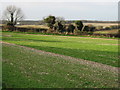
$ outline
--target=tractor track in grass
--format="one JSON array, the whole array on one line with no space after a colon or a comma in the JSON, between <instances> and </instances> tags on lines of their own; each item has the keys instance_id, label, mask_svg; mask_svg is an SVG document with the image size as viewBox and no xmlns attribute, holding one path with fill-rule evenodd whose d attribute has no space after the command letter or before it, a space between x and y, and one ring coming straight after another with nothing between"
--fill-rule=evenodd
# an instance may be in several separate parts
<instances>
[{"instance_id":1,"label":"tractor track in grass","mask_svg":"<svg viewBox=\"0 0 120 90\"><path fill-rule=\"evenodd\" d=\"M32 48L28 47L15 44L6 42L0 41L0 43L13 46L18 46L25 49L30 50L31 50L38 53L47 55L52 56L58 57L68 60L72 60L73 62L77 62L81 64L96 68L102 69L103 70L110 71L114 73L118 73L119 69L118 67L114 67L112 66L99 63L93 61L83 60L85 59L80 59L69 56L62 55L53 53L52 52L48 52L40 50L39 50Z\"/></svg>"}]
</instances>

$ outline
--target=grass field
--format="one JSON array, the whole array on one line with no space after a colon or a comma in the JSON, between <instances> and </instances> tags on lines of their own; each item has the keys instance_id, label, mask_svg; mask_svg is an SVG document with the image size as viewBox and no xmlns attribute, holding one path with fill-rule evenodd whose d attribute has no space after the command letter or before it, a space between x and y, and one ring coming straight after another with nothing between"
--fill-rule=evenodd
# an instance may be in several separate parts
<instances>
[{"instance_id":1,"label":"grass field","mask_svg":"<svg viewBox=\"0 0 120 90\"><path fill-rule=\"evenodd\" d=\"M23 34L17 33L3 32L3 41L16 44L25 46L35 48L39 50L42 50L46 51L60 54L77 58L93 61L109 65L113 66L118 67L118 40L116 39L110 40L112 39L99 39L79 37L72 36L72 37L52 35L37 35Z\"/></svg>"},{"instance_id":2,"label":"grass field","mask_svg":"<svg viewBox=\"0 0 120 90\"><path fill-rule=\"evenodd\" d=\"M118 25L118 23L84 23L85 25L89 25L100 26L107 27L116 25L117 27Z\"/></svg>"},{"instance_id":3,"label":"grass field","mask_svg":"<svg viewBox=\"0 0 120 90\"><path fill-rule=\"evenodd\" d=\"M3 32L2 35L2 41L5 42L9 42L7 43L3 43L2 46L2 73L3 77L2 79L3 87L10 88L118 88L118 72L116 67L119 67L118 62L119 58L118 57L118 41L117 39L95 38L86 37L70 36L48 35L25 34L23 33ZM96 64L94 63L84 63L88 61L94 62L98 62ZM54 54L49 54L47 53L51 52ZM57 57L54 53L58 54L58 56ZM64 55L65 57L61 56L59 55ZM72 57L74 58L68 58L70 57L68 56ZM25 47L20 47L23 46Z\"/></svg>"},{"instance_id":4,"label":"grass field","mask_svg":"<svg viewBox=\"0 0 120 90\"><path fill-rule=\"evenodd\" d=\"M119 32L119 30L117 29L112 29L114 30L110 30L98 31L93 32L96 34L118 34Z\"/></svg>"},{"instance_id":5,"label":"grass field","mask_svg":"<svg viewBox=\"0 0 120 90\"><path fill-rule=\"evenodd\" d=\"M44 25L19 25L21 26L17 26L17 27L30 28L41 28L48 29L50 28Z\"/></svg>"},{"instance_id":6,"label":"grass field","mask_svg":"<svg viewBox=\"0 0 120 90\"><path fill-rule=\"evenodd\" d=\"M118 78L118 74L115 72L107 70L103 68L93 67L85 64L81 64L80 62L76 60L64 59L62 57L58 57L36 52L36 51L21 47L7 44L3 44L3 86L7 88L117 88L118 86L118 82L117 84Z\"/></svg>"}]
</instances>

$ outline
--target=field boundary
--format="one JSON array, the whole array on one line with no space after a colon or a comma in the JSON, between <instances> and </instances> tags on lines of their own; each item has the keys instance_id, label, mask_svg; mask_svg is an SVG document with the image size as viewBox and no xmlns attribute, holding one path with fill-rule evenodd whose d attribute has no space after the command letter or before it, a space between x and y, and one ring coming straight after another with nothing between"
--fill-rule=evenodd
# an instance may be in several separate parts
<instances>
[{"instance_id":1,"label":"field boundary","mask_svg":"<svg viewBox=\"0 0 120 90\"><path fill-rule=\"evenodd\" d=\"M103 64L92 61L85 60L83 59L79 59L69 56L62 55L50 52L46 52L46 51L39 50L32 48L28 47L15 44L6 42L0 41L1 44L5 44L13 46L17 46L22 48L34 51L39 53L46 54L50 56L53 56L62 58L68 60L76 61L81 64L89 66L96 68L101 68L99 69L110 71L114 73L118 73L118 72L120 68L116 67L115 67L108 65Z\"/></svg>"}]
</instances>

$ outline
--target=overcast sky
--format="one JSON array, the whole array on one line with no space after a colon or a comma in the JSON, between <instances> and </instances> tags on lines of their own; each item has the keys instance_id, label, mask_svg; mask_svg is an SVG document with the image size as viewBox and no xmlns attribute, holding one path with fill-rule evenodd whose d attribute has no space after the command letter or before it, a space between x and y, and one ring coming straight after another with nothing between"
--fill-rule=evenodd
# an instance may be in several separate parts
<instances>
[{"instance_id":1,"label":"overcast sky","mask_svg":"<svg viewBox=\"0 0 120 90\"><path fill-rule=\"evenodd\" d=\"M6 7L10 5L14 5L21 8L22 10L25 15L25 19L28 20L39 20L43 19L43 17L50 15L60 16L65 18L67 20L74 20L78 19L83 20L95 20L110 21L114 21L118 20L118 1L120 0L0 0L0 8L1 14L5 9Z\"/></svg>"}]
</instances>

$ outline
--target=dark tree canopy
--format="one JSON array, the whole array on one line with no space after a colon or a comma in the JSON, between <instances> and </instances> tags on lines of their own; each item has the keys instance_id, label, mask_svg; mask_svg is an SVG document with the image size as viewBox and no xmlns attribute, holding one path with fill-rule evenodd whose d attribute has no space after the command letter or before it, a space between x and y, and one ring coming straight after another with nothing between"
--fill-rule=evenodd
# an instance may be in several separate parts
<instances>
[{"instance_id":1,"label":"dark tree canopy","mask_svg":"<svg viewBox=\"0 0 120 90\"><path fill-rule=\"evenodd\" d=\"M56 18L54 17L56 16L50 16L52 15L49 16L45 18L44 17L44 22L47 23L48 27L50 27L51 30L54 26Z\"/></svg>"},{"instance_id":2,"label":"dark tree canopy","mask_svg":"<svg viewBox=\"0 0 120 90\"><path fill-rule=\"evenodd\" d=\"M83 25L82 21L77 21L75 22L77 29L81 31L83 27Z\"/></svg>"},{"instance_id":3,"label":"dark tree canopy","mask_svg":"<svg viewBox=\"0 0 120 90\"><path fill-rule=\"evenodd\" d=\"M21 9L12 5L11 5L7 7L4 12L3 18L9 22L10 23L14 25L16 25L18 21L22 20L24 16Z\"/></svg>"},{"instance_id":4,"label":"dark tree canopy","mask_svg":"<svg viewBox=\"0 0 120 90\"><path fill-rule=\"evenodd\" d=\"M86 26L85 26L83 30L83 31L90 32L94 32L95 28L94 26L90 25Z\"/></svg>"},{"instance_id":5,"label":"dark tree canopy","mask_svg":"<svg viewBox=\"0 0 120 90\"><path fill-rule=\"evenodd\" d=\"M64 25L60 22L56 22L54 26L54 29L60 32L63 32L64 30Z\"/></svg>"},{"instance_id":6,"label":"dark tree canopy","mask_svg":"<svg viewBox=\"0 0 120 90\"><path fill-rule=\"evenodd\" d=\"M68 33L72 32L73 34L74 32L75 26L71 24L69 24L68 27Z\"/></svg>"},{"instance_id":7,"label":"dark tree canopy","mask_svg":"<svg viewBox=\"0 0 120 90\"><path fill-rule=\"evenodd\" d=\"M89 26L85 26L83 31L84 31L88 32L89 30Z\"/></svg>"}]
</instances>

